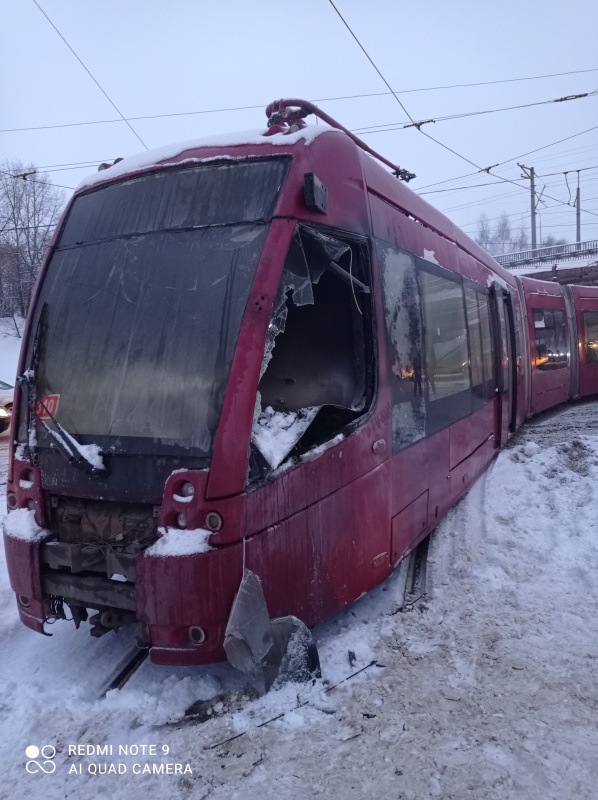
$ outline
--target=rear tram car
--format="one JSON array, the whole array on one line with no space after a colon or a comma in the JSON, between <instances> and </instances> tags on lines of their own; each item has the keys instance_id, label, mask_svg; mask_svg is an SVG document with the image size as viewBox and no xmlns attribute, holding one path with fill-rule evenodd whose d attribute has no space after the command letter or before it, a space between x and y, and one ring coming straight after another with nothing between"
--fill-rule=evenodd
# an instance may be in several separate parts
<instances>
[{"instance_id":1,"label":"rear tram car","mask_svg":"<svg viewBox=\"0 0 598 800\"><path fill-rule=\"evenodd\" d=\"M405 186L406 170L386 171L382 158L307 102L287 101L268 109L270 126L262 133L182 145L114 163L79 188L59 224L36 289L19 364L20 393L15 397L4 538L9 574L23 624L41 633L49 619L72 617L77 627L90 616L93 636L140 621L153 662L176 665L222 660L224 631L245 569L259 575L271 617L292 614L310 626L381 583L462 496L526 417L572 398L594 394L598 387L598 290L514 278L446 218ZM303 125L306 112L318 112L332 127Z\"/></svg>"}]
</instances>

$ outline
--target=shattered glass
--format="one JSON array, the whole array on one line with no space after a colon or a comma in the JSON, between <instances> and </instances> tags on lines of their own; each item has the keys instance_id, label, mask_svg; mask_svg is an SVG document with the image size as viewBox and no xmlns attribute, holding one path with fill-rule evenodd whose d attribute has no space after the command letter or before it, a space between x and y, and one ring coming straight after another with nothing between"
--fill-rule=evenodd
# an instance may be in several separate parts
<instances>
[{"instance_id":1,"label":"shattered glass","mask_svg":"<svg viewBox=\"0 0 598 800\"><path fill-rule=\"evenodd\" d=\"M336 434L337 430L362 413L366 406L366 383L367 363L363 314L357 294L369 294L369 289L353 272L353 251L347 243L303 225L298 225L290 245L270 321L260 373L259 393L261 410L254 418L252 442L272 469L276 469L302 439L318 417L314 440L309 446ZM363 267L356 259L356 272Z\"/></svg>"}]
</instances>

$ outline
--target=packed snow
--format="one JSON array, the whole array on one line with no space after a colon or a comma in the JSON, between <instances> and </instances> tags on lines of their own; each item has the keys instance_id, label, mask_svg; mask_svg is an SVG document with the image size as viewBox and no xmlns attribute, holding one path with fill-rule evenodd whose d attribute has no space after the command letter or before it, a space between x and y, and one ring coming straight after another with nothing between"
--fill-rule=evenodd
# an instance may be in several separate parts
<instances>
[{"instance_id":1,"label":"packed snow","mask_svg":"<svg viewBox=\"0 0 598 800\"><path fill-rule=\"evenodd\" d=\"M269 406L257 416L252 429L252 440L273 469L277 468L284 460L311 424L321 407L308 407L295 411L284 412L280 411L275 411Z\"/></svg>"},{"instance_id":2,"label":"packed snow","mask_svg":"<svg viewBox=\"0 0 598 800\"><path fill-rule=\"evenodd\" d=\"M204 553L212 549L208 543L208 539L212 532L204 529L184 530L169 528L160 528L159 532L161 536L154 544L145 551L145 555L150 556L184 556Z\"/></svg>"},{"instance_id":3,"label":"packed snow","mask_svg":"<svg viewBox=\"0 0 598 800\"><path fill-rule=\"evenodd\" d=\"M123 159L109 168L88 176L77 185L78 190L142 169L154 167L158 164L164 166L176 159L185 151L201 148L212 147L221 148L248 145L279 145L288 146L302 140L308 145L318 136L332 128L324 125L311 125L292 133L279 133L272 135L265 135L267 128L217 135L205 138L190 140L148 150ZM214 160L213 157L202 158L190 157L182 161L176 163L201 163Z\"/></svg>"},{"instance_id":4,"label":"packed snow","mask_svg":"<svg viewBox=\"0 0 598 800\"><path fill-rule=\"evenodd\" d=\"M434 533L430 544L427 595L406 606L403 594L405 571L401 566L386 583L315 629L324 678L311 685L287 685L256 700L242 693L244 679L227 664L192 668L166 668L144 663L122 690L102 693L135 651L134 630L93 640L85 629L63 622L50 627L51 639L31 632L20 623L0 547L0 740L1 798L104 800L189 799L238 800L296 800L313 797L472 800L587 800L594 799L598 745L598 541L595 530L598 507L598 417L594 403L574 405L529 423ZM8 433L0 434L0 518L4 512ZM191 705L216 697L208 722L184 713Z\"/></svg>"},{"instance_id":5,"label":"packed snow","mask_svg":"<svg viewBox=\"0 0 598 800\"><path fill-rule=\"evenodd\" d=\"M47 531L41 528L35 521L35 511L23 508L15 510L6 516L4 523L5 532L8 536L25 541L32 542L39 541L46 537Z\"/></svg>"},{"instance_id":6,"label":"packed snow","mask_svg":"<svg viewBox=\"0 0 598 800\"><path fill-rule=\"evenodd\" d=\"M88 462L92 469L100 471L104 469L104 463L101 454L101 448L95 444L82 445L61 427L59 431L54 430L50 427L46 427L47 433L53 437L56 442L64 448L73 458L76 451L81 458Z\"/></svg>"}]
</instances>

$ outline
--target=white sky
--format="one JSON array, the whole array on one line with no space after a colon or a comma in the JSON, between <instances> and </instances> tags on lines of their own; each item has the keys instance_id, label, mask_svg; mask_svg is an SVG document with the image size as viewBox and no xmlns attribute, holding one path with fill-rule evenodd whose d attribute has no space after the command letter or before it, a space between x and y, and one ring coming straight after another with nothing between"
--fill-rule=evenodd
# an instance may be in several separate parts
<instances>
[{"instance_id":1,"label":"white sky","mask_svg":"<svg viewBox=\"0 0 598 800\"><path fill-rule=\"evenodd\" d=\"M220 4L187 0L101 0L37 0L125 118L249 106L256 108L130 122L149 148L205 135L261 127L265 122L263 106L282 96L310 99L351 129L408 121L392 95L342 100L323 99L388 91L327 0L269 1L221 0ZM501 4L472 0L430 0L418 3L386 0L337 0L337 6L394 91L519 78L580 70L594 70L577 74L473 87L411 92L398 95L414 120L550 100L598 89L598 59L595 54L598 6L594 0L502 0ZM136 153L143 147L124 122L11 132L6 129L113 120L119 116L32 0L4 0L0 9L3 37L0 60L3 88L0 109L0 158L16 159L42 167L111 159ZM498 163L598 125L598 97L429 124L422 129L482 167ZM546 207L540 205L542 232L575 240L575 209L556 203L570 200L562 171L593 168L581 173L582 207L594 213L582 213L582 240L598 239L598 129L519 160L546 176ZM515 226L529 223L529 191L499 182L473 190L454 191L454 187L492 181L484 175L434 187L453 190L424 196L471 234L482 209L493 219L506 210ZM365 142L418 176L409 186L421 192L426 185L474 172L475 168L412 129L364 134ZM49 173L54 182L73 188L94 166ZM513 161L496 171L505 178L518 179L521 172ZM569 183L577 185L574 171Z\"/></svg>"}]
</instances>

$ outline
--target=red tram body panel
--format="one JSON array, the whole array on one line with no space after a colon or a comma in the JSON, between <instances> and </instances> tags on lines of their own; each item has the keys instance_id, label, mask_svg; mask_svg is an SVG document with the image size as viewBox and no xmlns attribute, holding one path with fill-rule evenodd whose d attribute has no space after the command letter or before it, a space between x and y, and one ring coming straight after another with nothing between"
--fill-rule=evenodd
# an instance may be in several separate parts
<instances>
[{"instance_id":1,"label":"red tram body panel","mask_svg":"<svg viewBox=\"0 0 598 800\"><path fill-rule=\"evenodd\" d=\"M140 621L153 662L165 664L201 664L223 659L224 631L245 568L259 575L271 617L293 614L311 626L382 582L458 501L528 415L598 390L598 290L514 278L443 216L384 169L340 130L276 128L242 143L209 143L119 163L76 192L60 223L38 281L18 368L23 394L15 398L4 539L10 578L23 624L39 632L67 606L78 627L92 609L92 634Z\"/></svg>"},{"instance_id":2,"label":"red tram body panel","mask_svg":"<svg viewBox=\"0 0 598 800\"><path fill-rule=\"evenodd\" d=\"M598 383L598 288L586 286L571 286L570 290L574 307L574 317L577 334L577 352L579 368L579 375L577 389L573 396L586 397L595 394Z\"/></svg>"},{"instance_id":3,"label":"red tram body panel","mask_svg":"<svg viewBox=\"0 0 598 800\"><path fill-rule=\"evenodd\" d=\"M546 282L524 277L522 282L528 313L528 329L533 369L531 383L531 413L538 413L566 401L570 397L571 371L570 336L564 289L560 284Z\"/></svg>"}]
</instances>

